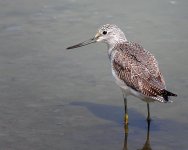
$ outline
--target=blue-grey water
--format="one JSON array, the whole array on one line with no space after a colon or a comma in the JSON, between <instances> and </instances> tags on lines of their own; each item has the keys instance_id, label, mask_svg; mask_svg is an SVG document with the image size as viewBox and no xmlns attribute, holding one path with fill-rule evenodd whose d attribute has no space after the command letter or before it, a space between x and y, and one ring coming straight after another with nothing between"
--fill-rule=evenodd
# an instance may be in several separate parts
<instances>
[{"instance_id":1,"label":"blue-grey water","mask_svg":"<svg viewBox=\"0 0 188 150\"><path fill-rule=\"evenodd\" d=\"M151 110L152 120L149 131L150 149L157 150L175 150L179 149L184 150L188 150L188 110L188 89L188 29L188 0L120 0L116 1L110 0L97 1L78 0L0 0L0 150L7 150L123 150L121 149L135 150L145 148L149 149L148 145L144 147L147 137L146 107L145 103L133 97L128 97L129 119L128 134L124 134L123 116L124 114L122 94L112 77L105 44L98 43L70 51L64 50L69 46L88 39L94 36L98 27L104 24L109 23L117 24L125 32L127 39L138 42L144 47L152 52L156 57L167 84L167 88L171 91L178 94L178 97L171 99L175 102L168 104L163 104L155 103L151 104Z\"/></svg>"}]
</instances>

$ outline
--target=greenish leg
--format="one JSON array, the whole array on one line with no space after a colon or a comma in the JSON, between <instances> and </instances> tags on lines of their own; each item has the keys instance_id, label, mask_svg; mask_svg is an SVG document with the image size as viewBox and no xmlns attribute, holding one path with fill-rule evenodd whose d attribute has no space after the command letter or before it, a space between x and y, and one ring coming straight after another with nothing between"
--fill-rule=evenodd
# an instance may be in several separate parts
<instances>
[{"instance_id":1,"label":"greenish leg","mask_svg":"<svg viewBox=\"0 0 188 150\"><path fill-rule=\"evenodd\" d=\"M150 116L150 112L149 103L147 103L147 113L148 111L147 121L150 122L151 120Z\"/></svg>"},{"instance_id":2,"label":"greenish leg","mask_svg":"<svg viewBox=\"0 0 188 150\"><path fill-rule=\"evenodd\" d=\"M125 114L124 121L127 126L128 123L128 117L127 104L127 98L123 95L124 100Z\"/></svg>"}]
</instances>

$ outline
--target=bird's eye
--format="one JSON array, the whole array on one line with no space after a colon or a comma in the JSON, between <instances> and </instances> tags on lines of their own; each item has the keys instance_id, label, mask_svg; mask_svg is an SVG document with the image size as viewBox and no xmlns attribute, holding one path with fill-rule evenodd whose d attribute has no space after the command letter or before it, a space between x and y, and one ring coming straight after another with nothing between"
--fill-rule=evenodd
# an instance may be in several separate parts
<instances>
[{"instance_id":1,"label":"bird's eye","mask_svg":"<svg viewBox=\"0 0 188 150\"><path fill-rule=\"evenodd\" d=\"M103 35L107 34L107 31L103 31Z\"/></svg>"}]
</instances>

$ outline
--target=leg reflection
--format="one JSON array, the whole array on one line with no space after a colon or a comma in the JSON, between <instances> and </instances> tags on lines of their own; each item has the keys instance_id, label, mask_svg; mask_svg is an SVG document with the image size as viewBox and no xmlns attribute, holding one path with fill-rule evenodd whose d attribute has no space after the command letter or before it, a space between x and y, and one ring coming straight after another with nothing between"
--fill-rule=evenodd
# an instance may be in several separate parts
<instances>
[{"instance_id":1,"label":"leg reflection","mask_svg":"<svg viewBox=\"0 0 188 150\"><path fill-rule=\"evenodd\" d=\"M147 135L146 140L144 146L140 149L138 150L152 150L150 143L150 122L152 121L148 120L147 121L147 126L148 124L147 129Z\"/></svg>"},{"instance_id":2,"label":"leg reflection","mask_svg":"<svg viewBox=\"0 0 188 150\"><path fill-rule=\"evenodd\" d=\"M128 141L127 143L128 139L128 124L125 124L124 127L125 134L124 137L124 145L123 150L128 150Z\"/></svg>"},{"instance_id":3,"label":"leg reflection","mask_svg":"<svg viewBox=\"0 0 188 150\"><path fill-rule=\"evenodd\" d=\"M147 133L146 140L144 146L140 149L137 150L152 150L150 143L150 122L152 121L148 120L147 123ZM124 144L123 150L128 150L128 124L125 124L124 129L125 131Z\"/></svg>"}]
</instances>

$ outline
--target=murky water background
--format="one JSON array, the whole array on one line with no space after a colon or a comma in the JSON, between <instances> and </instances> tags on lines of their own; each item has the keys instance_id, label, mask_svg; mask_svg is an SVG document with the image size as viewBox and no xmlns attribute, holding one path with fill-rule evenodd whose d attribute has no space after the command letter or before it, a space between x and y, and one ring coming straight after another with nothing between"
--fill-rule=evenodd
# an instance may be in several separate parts
<instances>
[{"instance_id":1,"label":"murky water background","mask_svg":"<svg viewBox=\"0 0 188 150\"><path fill-rule=\"evenodd\" d=\"M112 23L116 24L125 32L128 39L134 41L141 43L145 48L150 50L157 58L161 69L165 77L168 89L178 94L178 98L174 99L174 103L170 104L162 104L156 103L151 105L151 114L153 119L150 129L150 145L152 149L157 150L188 149L188 145L187 141L188 135L188 114L187 110L188 104L187 100L188 76L188 54L187 50L188 44L188 0L173 1L167 0L144 0L140 1L134 0L123 0L119 1L107 0L102 1L74 0L0 0L0 149L7 150L71 150L75 149L80 150L121 150L124 146L124 137L126 147L130 150L142 149L146 140L147 135L146 110L146 104L132 97L128 98L129 117L130 121L129 128L128 137L125 138L124 132L123 119L123 101L121 92L115 83L111 74L106 48L105 44L95 44L70 51L66 51L65 48L71 45L89 38L93 36L100 25L108 23Z\"/></svg>"}]
</instances>

